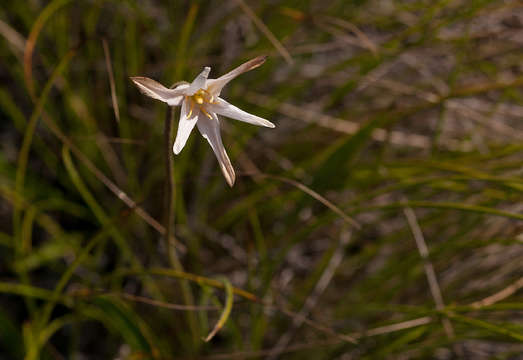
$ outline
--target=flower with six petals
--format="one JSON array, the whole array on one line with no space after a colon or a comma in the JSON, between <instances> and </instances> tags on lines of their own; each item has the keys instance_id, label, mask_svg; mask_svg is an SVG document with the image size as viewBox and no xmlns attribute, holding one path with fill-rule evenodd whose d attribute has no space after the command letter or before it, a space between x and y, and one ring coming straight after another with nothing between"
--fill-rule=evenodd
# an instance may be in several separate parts
<instances>
[{"instance_id":1,"label":"flower with six petals","mask_svg":"<svg viewBox=\"0 0 523 360\"><path fill-rule=\"evenodd\" d=\"M171 106L181 105L181 113L176 137L173 148L174 154L179 154L183 148L192 130L196 124L201 134L209 143L216 156L227 183L232 187L235 181L235 173L222 142L220 131L219 115L256 125L274 128L274 124L267 120L244 111L226 101L220 97L221 90L230 81L239 75L263 64L266 60L266 56L260 56L245 63L217 79L207 79L211 67L206 67L194 80L191 84L185 83L170 89L149 78L143 77L130 77L136 86L146 95L166 103Z\"/></svg>"}]
</instances>

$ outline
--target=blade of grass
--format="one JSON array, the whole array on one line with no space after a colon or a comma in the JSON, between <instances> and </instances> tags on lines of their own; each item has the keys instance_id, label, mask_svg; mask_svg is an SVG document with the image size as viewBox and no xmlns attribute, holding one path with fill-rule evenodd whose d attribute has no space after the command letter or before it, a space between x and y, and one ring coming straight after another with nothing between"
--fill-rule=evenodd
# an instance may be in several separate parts
<instances>
[{"instance_id":1,"label":"blade of grass","mask_svg":"<svg viewBox=\"0 0 523 360\"><path fill-rule=\"evenodd\" d=\"M110 234L111 228L116 225L112 223L106 226L83 247L81 251L77 256L74 261L63 274L52 292L52 297L43 308L40 316L38 320L40 328L43 328L50 319L53 309L60 298L63 290L73 275L75 271L85 260L89 254L89 252Z\"/></svg>"},{"instance_id":2,"label":"blade of grass","mask_svg":"<svg viewBox=\"0 0 523 360\"><path fill-rule=\"evenodd\" d=\"M183 267L176 252L176 244L171 242L170 240L174 231L174 211L175 203L174 180L175 182L172 155L172 147L174 140L174 134L172 124L174 120L174 112L173 107L169 107L166 115L164 127L164 147L165 169L165 199L164 206L165 226L165 237L167 256L170 265L177 271L184 271ZM193 312L187 312L187 320L192 332L195 348L199 347L197 343L199 331L197 318ZM188 282L182 280L180 284L185 304L189 306L194 306L194 297Z\"/></svg>"},{"instance_id":3,"label":"blade of grass","mask_svg":"<svg viewBox=\"0 0 523 360\"><path fill-rule=\"evenodd\" d=\"M215 288L224 289L224 283L218 280L194 274L171 269L159 268L152 268L148 270L138 271L130 269L122 269L115 272L112 276L119 277L129 275L151 275L164 276L183 279L202 285L210 286ZM255 295L244 290L233 287L233 293L248 300L258 303L262 301Z\"/></svg>"},{"instance_id":4,"label":"blade of grass","mask_svg":"<svg viewBox=\"0 0 523 360\"><path fill-rule=\"evenodd\" d=\"M88 170L94 174L97 179L101 182L116 196L122 201L148 224L158 232L163 235L165 235L165 228L155 219L150 215L112 181L101 171L97 168L91 160L68 138L45 112L42 112L43 119L47 126L60 141L70 149L73 154L77 157ZM184 251L185 249L182 245L176 242L180 251ZM171 241L175 241L172 238Z\"/></svg>"},{"instance_id":5,"label":"blade of grass","mask_svg":"<svg viewBox=\"0 0 523 360\"><path fill-rule=\"evenodd\" d=\"M117 96L116 91L113 71L111 63L111 59L108 44L106 39L104 38L102 41L105 57L106 66L109 79L110 88L111 92L111 96L114 113L117 123L120 123L120 116Z\"/></svg>"},{"instance_id":6,"label":"blade of grass","mask_svg":"<svg viewBox=\"0 0 523 360\"><path fill-rule=\"evenodd\" d=\"M517 332L505 327L500 326L490 323L486 321L464 316L455 314L448 312L444 312L444 316L445 315L456 321L486 330L494 333L512 338L521 342L523 341L523 333Z\"/></svg>"},{"instance_id":7,"label":"blade of grass","mask_svg":"<svg viewBox=\"0 0 523 360\"><path fill-rule=\"evenodd\" d=\"M133 351L143 353L145 358L158 358L154 355L155 349L155 341L151 331L147 325L134 310L120 300L113 297L103 297L97 296L92 302L91 306L82 309L82 313L86 316L96 319L102 323L109 329L113 331L116 335L121 336L126 343L131 347Z\"/></svg>"},{"instance_id":8,"label":"blade of grass","mask_svg":"<svg viewBox=\"0 0 523 360\"><path fill-rule=\"evenodd\" d=\"M445 307L442 294L433 265L429 258L429 251L423 233L413 210L409 207L405 207L403 210L409 226L416 243L420 255L424 263L424 268L431 294L434 300L436 307L439 311ZM455 336L455 332L451 322L450 322L448 318L442 318L443 327L448 339L453 342ZM455 346L454 349L458 357L463 357L463 352L461 347Z\"/></svg>"},{"instance_id":9,"label":"blade of grass","mask_svg":"<svg viewBox=\"0 0 523 360\"><path fill-rule=\"evenodd\" d=\"M359 209L357 212L364 212L382 209L393 209L400 208L407 206L414 208L423 208L446 209L458 210L498 216L510 218L518 220L523 220L523 214L520 214L507 211L490 208L485 206L464 204L465 203L443 202L417 201L410 201L404 204L400 203L393 203L384 205L374 206Z\"/></svg>"},{"instance_id":10,"label":"blade of grass","mask_svg":"<svg viewBox=\"0 0 523 360\"><path fill-rule=\"evenodd\" d=\"M13 28L9 24L2 20L0 20L0 34L10 43L14 53L21 60L23 57L24 50L26 45L26 41L24 37Z\"/></svg>"},{"instance_id":11,"label":"blade of grass","mask_svg":"<svg viewBox=\"0 0 523 360\"><path fill-rule=\"evenodd\" d=\"M309 314L317 304L319 298L324 292L328 286L336 272L342 261L344 256L345 250L350 240L351 232L347 232L341 235L338 244L316 284L314 288L308 296L298 314L293 319L290 329L280 337L273 349L275 351L267 357L270 359L275 359L282 349L286 348L292 339L297 329L302 325L303 321ZM356 342L356 340L348 338L353 341Z\"/></svg>"},{"instance_id":12,"label":"blade of grass","mask_svg":"<svg viewBox=\"0 0 523 360\"><path fill-rule=\"evenodd\" d=\"M54 0L49 3L39 15L32 28L25 45L24 58L24 73L26 86L32 99L36 100L36 94L34 88L34 84L32 72L32 57L36 44L38 38L44 25L54 13L69 2L71 0Z\"/></svg>"},{"instance_id":13,"label":"blade of grass","mask_svg":"<svg viewBox=\"0 0 523 360\"><path fill-rule=\"evenodd\" d=\"M35 360L40 359L40 353L42 348L52 336L57 331L63 327L77 321L76 315L65 315L55 319L51 322L43 329L40 331L36 332L33 323L27 327L25 332L26 336L26 341L29 336L29 339L26 343L26 353L24 359L27 360Z\"/></svg>"},{"instance_id":14,"label":"blade of grass","mask_svg":"<svg viewBox=\"0 0 523 360\"><path fill-rule=\"evenodd\" d=\"M116 243L122 251L126 258L128 258L133 268L137 270L143 269L143 267L139 260L130 247L118 228L114 227L111 220L96 200L82 180L74 165L68 148L65 145L62 150L62 153L65 166L71 178L71 179L85 201L93 212L100 223L105 228L107 228ZM157 296L161 297L161 293L155 283L148 283L148 288Z\"/></svg>"},{"instance_id":15,"label":"blade of grass","mask_svg":"<svg viewBox=\"0 0 523 360\"><path fill-rule=\"evenodd\" d=\"M119 297L131 301L141 303L157 307L180 311L216 311L220 309L215 306L205 306L191 305L177 304L160 301L141 296L137 296L132 294L126 293L103 293L103 295Z\"/></svg>"},{"instance_id":16,"label":"blade of grass","mask_svg":"<svg viewBox=\"0 0 523 360\"><path fill-rule=\"evenodd\" d=\"M70 51L62 58L47 82L38 100L26 127L23 142L18 157L18 164L16 174L15 189L17 193L23 193L25 178L29 155L34 133L36 129L37 122L41 115L51 89L59 75L66 69L70 61L75 54L75 51ZM20 223L20 211L16 208L13 217L13 228L15 232L19 229Z\"/></svg>"},{"instance_id":17,"label":"blade of grass","mask_svg":"<svg viewBox=\"0 0 523 360\"><path fill-rule=\"evenodd\" d=\"M337 206L315 191L303 184L293 179L281 176L262 173L257 172L252 174L247 173L239 174L242 175L255 177L272 179L286 183L295 187L313 198L318 201L338 215L346 222L357 229L361 229L361 225L355 220L347 215Z\"/></svg>"},{"instance_id":18,"label":"blade of grass","mask_svg":"<svg viewBox=\"0 0 523 360\"><path fill-rule=\"evenodd\" d=\"M122 251L124 256L125 257L130 259L133 266L140 268L139 262L135 257L131 249L121 233L117 229L112 226L109 218L96 199L89 190L82 180L72 160L69 149L64 145L62 148L62 156L65 167L73 183L80 194L102 226L109 228L111 235Z\"/></svg>"},{"instance_id":19,"label":"blade of grass","mask_svg":"<svg viewBox=\"0 0 523 360\"><path fill-rule=\"evenodd\" d=\"M192 2L190 7L188 13L186 17L180 33L180 37L177 43L176 54L176 59L174 71L174 79L181 79L184 71L185 63L187 61L186 56L183 55L187 53L188 49L188 45L191 33L196 22L196 18L199 10L199 3Z\"/></svg>"},{"instance_id":20,"label":"blade of grass","mask_svg":"<svg viewBox=\"0 0 523 360\"><path fill-rule=\"evenodd\" d=\"M11 314L9 315L10 309L5 309L5 312L2 308L0 311L0 340L4 350L6 357L10 357L14 358L19 359L23 358L24 351L22 334Z\"/></svg>"},{"instance_id":21,"label":"blade of grass","mask_svg":"<svg viewBox=\"0 0 523 360\"><path fill-rule=\"evenodd\" d=\"M0 282L0 293L4 293L8 294L17 295L36 298L41 299L48 300L52 299L52 291L49 290L20 283L10 282Z\"/></svg>"},{"instance_id":22,"label":"blade of grass","mask_svg":"<svg viewBox=\"0 0 523 360\"><path fill-rule=\"evenodd\" d=\"M233 292L233 288L229 280L225 278L222 280L225 291L226 298L224 307L219 319L212 330L204 340L205 342L209 342L216 334L225 324L228 319L232 309L234 296Z\"/></svg>"},{"instance_id":23,"label":"blade of grass","mask_svg":"<svg viewBox=\"0 0 523 360\"><path fill-rule=\"evenodd\" d=\"M491 305L504 299L516 293L519 289L523 288L523 277L520 277L518 280L506 287L500 291L488 297L476 302L472 303L471 306L475 308L479 308Z\"/></svg>"},{"instance_id":24,"label":"blade of grass","mask_svg":"<svg viewBox=\"0 0 523 360\"><path fill-rule=\"evenodd\" d=\"M245 2L244 0L234 0L237 4L245 13L273 45L289 65L294 64L294 61L289 53L286 49L270 30L256 14Z\"/></svg>"}]
</instances>

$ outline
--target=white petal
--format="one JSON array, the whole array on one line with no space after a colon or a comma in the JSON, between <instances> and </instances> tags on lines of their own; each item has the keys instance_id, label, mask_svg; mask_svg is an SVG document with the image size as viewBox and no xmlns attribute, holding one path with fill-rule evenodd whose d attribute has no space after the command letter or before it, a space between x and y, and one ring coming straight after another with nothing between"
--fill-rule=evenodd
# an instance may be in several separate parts
<instances>
[{"instance_id":1,"label":"white petal","mask_svg":"<svg viewBox=\"0 0 523 360\"><path fill-rule=\"evenodd\" d=\"M235 181L235 173L229 158L226 152L221 139L219 120L215 113L210 113L212 120L204 114L200 114L197 126L202 135L209 143L216 156L223 174L228 184L232 187Z\"/></svg>"},{"instance_id":2,"label":"white petal","mask_svg":"<svg viewBox=\"0 0 523 360\"><path fill-rule=\"evenodd\" d=\"M173 151L175 155L179 154L185 145L192 130L197 122L200 109L198 106L193 106L193 109L191 113L190 107L191 107L190 102L186 100L187 101L183 101L181 109L180 118L177 131L176 139L173 146ZM190 117L187 116L190 115Z\"/></svg>"},{"instance_id":3,"label":"white petal","mask_svg":"<svg viewBox=\"0 0 523 360\"><path fill-rule=\"evenodd\" d=\"M185 91L185 95L190 96L194 95L199 89L201 89L205 88L206 84L207 78L210 72L210 67L205 67L203 71L196 77L190 85Z\"/></svg>"},{"instance_id":4,"label":"white petal","mask_svg":"<svg viewBox=\"0 0 523 360\"><path fill-rule=\"evenodd\" d=\"M174 89L170 89L157 82L156 81L146 77L131 77L131 79L141 92L146 95L155 99L165 102L171 106L178 106L183 99L184 91L182 91L189 86L184 84L179 86Z\"/></svg>"},{"instance_id":5,"label":"white petal","mask_svg":"<svg viewBox=\"0 0 523 360\"><path fill-rule=\"evenodd\" d=\"M207 86L207 90L214 96L219 96L221 91L226 84L236 77L240 75L245 72L249 71L258 67L263 64L266 60L268 56L260 56L246 62L229 72L216 79L209 79L206 84Z\"/></svg>"},{"instance_id":6,"label":"white petal","mask_svg":"<svg viewBox=\"0 0 523 360\"><path fill-rule=\"evenodd\" d=\"M218 114L234 119L259 126L263 126L271 128L276 127L273 123L263 118L253 115L242 110L235 106L220 98L216 98L214 104L210 104L205 106L210 110Z\"/></svg>"}]
</instances>

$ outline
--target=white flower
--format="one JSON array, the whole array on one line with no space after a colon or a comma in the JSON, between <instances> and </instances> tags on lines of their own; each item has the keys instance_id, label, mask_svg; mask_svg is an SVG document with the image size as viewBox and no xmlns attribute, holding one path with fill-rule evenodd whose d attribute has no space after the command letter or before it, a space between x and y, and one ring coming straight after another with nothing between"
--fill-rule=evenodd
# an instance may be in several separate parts
<instances>
[{"instance_id":1,"label":"white flower","mask_svg":"<svg viewBox=\"0 0 523 360\"><path fill-rule=\"evenodd\" d=\"M216 156L227 183L232 187L235 181L235 173L222 142L218 114L234 119L256 125L274 128L274 124L265 119L248 113L230 104L220 97L220 92L227 83L239 75L263 64L266 60L266 56L260 56L243 64L226 74L216 79L207 79L211 67L206 67L194 80L191 84L186 83L170 89L149 78L143 77L131 77L131 79L145 95L164 102L171 106L177 106L181 104L181 113L175 142L173 148L174 154L179 154L183 148L192 130L196 124L201 134L209 143Z\"/></svg>"}]
</instances>

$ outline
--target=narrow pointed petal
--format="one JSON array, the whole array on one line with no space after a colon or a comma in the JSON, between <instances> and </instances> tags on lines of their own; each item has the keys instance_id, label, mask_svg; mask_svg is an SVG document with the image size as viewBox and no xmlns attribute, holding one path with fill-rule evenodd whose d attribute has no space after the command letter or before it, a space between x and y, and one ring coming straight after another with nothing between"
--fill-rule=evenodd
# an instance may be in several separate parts
<instances>
[{"instance_id":1,"label":"narrow pointed petal","mask_svg":"<svg viewBox=\"0 0 523 360\"><path fill-rule=\"evenodd\" d=\"M183 99L184 91L189 85L181 85L174 89L170 89L157 82L156 81L146 77L131 77L131 79L141 92L146 95L152 98L165 102L171 106L176 106L180 104Z\"/></svg>"},{"instance_id":2,"label":"narrow pointed petal","mask_svg":"<svg viewBox=\"0 0 523 360\"><path fill-rule=\"evenodd\" d=\"M196 77L190 85L185 91L186 96L191 96L195 93L200 89L205 88L206 84L207 78L210 72L210 67L205 67L203 71Z\"/></svg>"},{"instance_id":3,"label":"narrow pointed petal","mask_svg":"<svg viewBox=\"0 0 523 360\"><path fill-rule=\"evenodd\" d=\"M182 104L180 116L180 120L178 126L176 138L173 146L173 150L174 154L178 155L181 151L185 145L192 130L197 122L199 113L200 112L199 107L193 106L192 112L190 108L191 106L190 100L184 100Z\"/></svg>"},{"instance_id":4,"label":"narrow pointed petal","mask_svg":"<svg viewBox=\"0 0 523 360\"><path fill-rule=\"evenodd\" d=\"M219 120L215 113L211 113L212 119L203 114L200 114L197 126L202 135L209 143L218 161L223 174L228 184L232 187L235 181L235 173L229 158L226 152L221 139Z\"/></svg>"},{"instance_id":5,"label":"narrow pointed petal","mask_svg":"<svg viewBox=\"0 0 523 360\"><path fill-rule=\"evenodd\" d=\"M209 79L207 82L207 90L214 96L219 96L224 86L229 82L238 76L246 72L256 68L262 65L266 60L268 56L260 56L253 59L242 64L231 71L227 73L216 79Z\"/></svg>"},{"instance_id":6,"label":"narrow pointed petal","mask_svg":"<svg viewBox=\"0 0 523 360\"><path fill-rule=\"evenodd\" d=\"M208 109L218 114L237 120L255 125L273 128L276 126L273 123L263 118L253 115L242 110L235 106L220 98L217 98L214 104L207 105Z\"/></svg>"}]
</instances>

